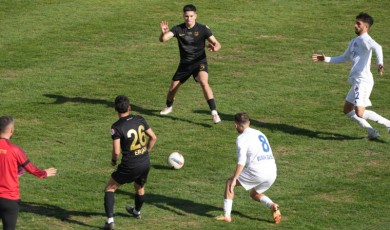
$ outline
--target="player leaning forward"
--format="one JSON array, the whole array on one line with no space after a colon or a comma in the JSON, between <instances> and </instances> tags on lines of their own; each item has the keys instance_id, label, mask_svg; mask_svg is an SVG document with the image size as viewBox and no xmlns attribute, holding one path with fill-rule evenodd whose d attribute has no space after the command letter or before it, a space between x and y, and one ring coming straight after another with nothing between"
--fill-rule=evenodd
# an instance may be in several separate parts
<instances>
[{"instance_id":1,"label":"player leaning forward","mask_svg":"<svg viewBox=\"0 0 390 230\"><path fill-rule=\"evenodd\" d=\"M273 215L274 221L277 224L281 222L281 215L278 204L274 203L271 199L264 194L272 185L276 179L277 175L277 168L273 154L267 138L261 131L254 129L250 127L250 117L245 113L237 113L234 118L236 130L240 133L236 141L238 161L234 175L227 180L225 189L224 200L224 214L215 218L218 220L232 222L231 215L234 193L235 186L243 186L245 190L250 190L250 195L252 199L261 203L272 211Z\"/></svg>"},{"instance_id":2,"label":"player leaning forward","mask_svg":"<svg viewBox=\"0 0 390 230\"><path fill-rule=\"evenodd\" d=\"M205 49L206 45L206 39L208 42L207 49L212 52L217 51L222 47L214 36L209 27L196 22L197 15L195 6L190 4L183 7L183 17L185 22L179 25L175 26L170 30L167 22L163 20L160 24L162 31L159 40L163 42L167 41L174 37L177 37L180 54L180 63L172 79L170 87L167 95L166 106L159 114L165 115L172 112L172 108L176 94L181 84L185 83L191 75L194 77L195 81L199 82L204 94L204 96L209 106L214 123L216 124L221 121L217 112L213 92L208 82L208 66Z\"/></svg>"},{"instance_id":3,"label":"player leaning forward","mask_svg":"<svg viewBox=\"0 0 390 230\"><path fill-rule=\"evenodd\" d=\"M117 188L126 183L134 182L135 196L135 207L127 206L126 209L131 215L137 218L141 217L140 213L144 200L145 188L144 190L150 168L150 162L149 153L153 148L157 138L155 134L149 126L144 118L140 116L131 114L131 108L129 100L126 96L117 96L115 100L115 108L120 119L112 125L111 132L113 142L112 157L111 163L114 167L122 151L122 159L116 171L113 172L105 188L104 204L107 220L104 229L114 230L114 194Z\"/></svg>"},{"instance_id":4,"label":"player leaning forward","mask_svg":"<svg viewBox=\"0 0 390 230\"><path fill-rule=\"evenodd\" d=\"M379 132L373 128L367 121L367 119L374 121L387 127L389 134L390 132L390 121L387 119L370 110L366 110L366 107L371 106L371 102L369 98L374 84L373 76L370 70L372 53L372 49L375 51L378 64L378 71L379 75L383 75L384 69L382 47L368 35L368 31L374 22L372 17L365 13L361 13L356 16L355 27L355 32L358 36L351 41L348 48L341 56L331 57L327 57L322 54L312 54L312 61L323 61L333 63L345 62L351 59L352 65L349 77L349 82L351 86L345 101L344 109L344 113L362 127L366 129L368 133L367 139L370 140L377 138L379 136Z\"/></svg>"}]
</instances>

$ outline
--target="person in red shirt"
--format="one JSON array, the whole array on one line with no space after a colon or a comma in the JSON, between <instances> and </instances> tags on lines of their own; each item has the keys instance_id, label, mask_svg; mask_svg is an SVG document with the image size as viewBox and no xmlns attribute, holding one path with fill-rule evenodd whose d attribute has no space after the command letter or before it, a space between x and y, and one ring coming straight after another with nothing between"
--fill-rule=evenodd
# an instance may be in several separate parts
<instances>
[{"instance_id":1,"label":"person in red shirt","mask_svg":"<svg viewBox=\"0 0 390 230\"><path fill-rule=\"evenodd\" d=\"M21 168L39 178L44 178L56 175L57 169L53 168L50 168L42 170L35 166L28 158L22 149L18 146L11 143L10 139L14 132L14 122L12 116L2 116L0 119L0 218L3 224L3 230L14 230L16 227L17 218L19 211L19 207L20 197L18 176L20 176Z\"/></svg>"}]
</instances>

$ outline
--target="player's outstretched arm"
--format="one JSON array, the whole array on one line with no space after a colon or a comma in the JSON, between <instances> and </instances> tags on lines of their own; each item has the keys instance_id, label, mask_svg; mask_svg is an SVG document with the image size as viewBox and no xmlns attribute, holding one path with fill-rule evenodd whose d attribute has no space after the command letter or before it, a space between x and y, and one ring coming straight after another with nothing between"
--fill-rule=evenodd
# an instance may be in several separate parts
<instances>
[{"instance_id":1,"label":"player's outstretched arm","mask_svg":"<svg viewBox=\"0 0 390 230\"><path fill-rule=\"evenodd\" d=\"M57 169L55 168L50 168L43 170L46 172L47 176L47 177L54 176L56 175L57 171Z\"/></svg>"},{"instance_id":2,"label":"player's outstretched arm","mask_svg":"<svg viewBox=\"0 0 390 230\"><path fill-rule=\"evenodd\" d=\"M43 170L34 165L31 161L27 160L26 163L23 164L24 169L31 174L39 178L44 178L50 176L52 176L53 173L53 171L55 176L56 169L52 168Z\"/></svg>"},{"instance_id":3,"label":"player's outstretched arm","mask_svg":"<svg viewBox=\"0 0 390 230\"><path fill-rule=\"evenodd\" d=\"M325 59L325 55L323 54L312 54L312 60L316 62L319 61L324 61Z\"/></svg>"},{"instance_id":4,"label":"player's outstretched arm","mask_svg":"<svg viewBox=\"0 0 390 230\"><path fill-rule=\"evenodd\" d=\"M175 35L170 31L169 30L169 26L167 21L162 21L160 24L161 30L160 39L159 37L160 42L164 42L169 40Z\"/></svg>"}]
</instances>

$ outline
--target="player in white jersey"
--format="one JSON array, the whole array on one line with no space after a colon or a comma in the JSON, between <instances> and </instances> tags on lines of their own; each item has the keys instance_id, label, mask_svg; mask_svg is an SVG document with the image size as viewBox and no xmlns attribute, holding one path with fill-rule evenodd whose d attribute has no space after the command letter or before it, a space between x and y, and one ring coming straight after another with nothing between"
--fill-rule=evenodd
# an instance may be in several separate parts
<instances>
[{"instance_id":1,"label":"player in white jersey","mask_svg":"<svg viewBox=\"0 0 390 230\"><path fill-rule=\"evenodd\" d=\"M279 205L275 203L263 193L269 189L276 179L277 174L277 170L273 154L267 138L261 131L251 128L249 116L245 113L237 113L234 118L236 130L240 133L236 141L238 161L234 175L227 180L224 197L224 214L215 218L220 221L232 222L231 216L232 206L234 195L234 188L237 186L241 186L246 190L250 190L250 195L252 199L261 203L271 210L273 214L274 222L277 224L281 222L281 214L279 210Z\"/></svg>"},{"instance_id":2,"label":"player in white jersey","mask_svg":"<svg viewBox=\"0 0 390 230\"><path fill-rule=\"evenodd\" d=\"M367 130L368 135L365 139L371 140L375 139L379 136L379 132L373 128L367 121L367 119L374 121L387 127L388 134L390 131L390 121L375 112L371 110L367 110L366 107L371 106L371 102L369 98L374 84L373 76L370 70L372 53L374 49L378 63L378 72L381 77L384 71L382 47L368 35L368 31L373 23L373 18L369 15L365 13L361 13L356 16L355 27L355 32L358 36L351 41L348 48L341 56L331 57L327 57L323 54L312 54L312 61L323 61L331 63L337 63L344 62L351 60L352 64L349 79L351 87L346 99L344 107L344 113L350 118Z\"/></svg>"}]
</instances>

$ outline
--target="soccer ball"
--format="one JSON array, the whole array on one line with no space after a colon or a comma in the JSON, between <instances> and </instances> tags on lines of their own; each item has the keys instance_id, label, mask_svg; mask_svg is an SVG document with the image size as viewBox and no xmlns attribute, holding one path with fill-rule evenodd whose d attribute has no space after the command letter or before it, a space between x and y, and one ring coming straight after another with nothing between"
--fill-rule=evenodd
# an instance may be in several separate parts
<instances>
[{"instance_id":1,"label":"soccer ball","mask_svg":"<svg viewBox=\"0 0 390 230\"><path fill-rule=\"evenodd\" d=\"M183 167L184 163L184 159L183 155L178 152L172 152L169 156L167 162L168 166L169 166L175 169L179 169Z\"/></svg>"}]
</instances>

